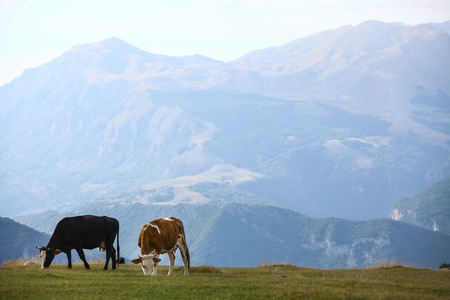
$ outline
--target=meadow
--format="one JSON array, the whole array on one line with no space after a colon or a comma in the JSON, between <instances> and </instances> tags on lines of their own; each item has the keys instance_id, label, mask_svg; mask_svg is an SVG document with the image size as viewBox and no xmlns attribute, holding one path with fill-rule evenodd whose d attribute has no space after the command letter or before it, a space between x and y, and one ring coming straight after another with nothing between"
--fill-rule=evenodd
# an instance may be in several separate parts
<instances>
[{"instance_id":1,"label":"meadow","mask_svg":"<svg viewBox=\"0 0 450 300\"><path fill-rule=\"evenodd\" d=\"M83 264L77 264L70 270L64 265L53 265L48 269L40 269L40 265L23 265L23 261L11 261L0 266L0 299L7 299L132 299L225 299L229 298L242 299L289 298L324 299L450 299L450 271L413 268L389 264L367 269L348 269L332 270L303 268L292 265L271 265L265 264L256 268L218 268L211 266L192 267L189 277L183 277L182 267L176 267L172 277L166 276L168 270L167 266L158 266L158 277L144 276L139 266L131 265L121 265L115 270L102 271L103 264L91 263L91 270L85 270Z\"/></svg>"}]
</instances>

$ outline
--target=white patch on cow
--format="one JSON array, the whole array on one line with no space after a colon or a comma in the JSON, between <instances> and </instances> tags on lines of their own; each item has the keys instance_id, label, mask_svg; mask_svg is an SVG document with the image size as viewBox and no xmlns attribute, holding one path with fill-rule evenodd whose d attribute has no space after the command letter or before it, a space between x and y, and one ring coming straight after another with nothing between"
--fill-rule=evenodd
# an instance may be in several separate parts
<instances>
[{"instance_id":1,"label":"white patch on cow","mask_svg":"<svg viewBox=\"0 0 450 300\"><path fill-rule=\"evenodd\" d=\"M168 253L169 261L169 269L168 276L172 276L173 275L173 271L175 259L175 256L173 252L169 252L171 253Z\"/></svg>"},{"instance_id":2,"label":"white patch on cow","mask_svg":"<svg viewBox=\"0 0 450 300\"><path fill-rule=\"evenodd\" d=\"M164 220L172 222L173 220L172 221L171 217L167 217L169 218L164 218Z\"/></svg>"},{"instance_id":3,"label":"white patch on cow","mask_svg":"<svg viewBox=\"0 0 450 300\"><path fill-rule=\"evenodd\" d=\"M177 250L178 249L178 245L176 243L175 246L173 248L169 249L161 249L160 252L162 254L171 253Z\"/></svg>"},{"instance_id":4,"label":"white patch on cow","mask_svg":"<svg viewBox=\"0 0 450 300\"><path fill-rule=\"evenodd\" d=\"M157 274L157 267L158 263L154 262L154 258L159 259L160 254L156 254L156 250L152 250L151 254L141 256L141 267L145 275L151 275L156 276Z\"/></svg>"},{"instance_id":5,"label":"white patch on cow","mask_svg":"<svg viewBox=\"0 0 450 300\"><path fill-rule=\"evenodd\" d=\"M145 230L150 226L156 229L157 229L158 233L161 234L160 230L158 226L150 223L148 223L146 228L145 229Z\"/></svg>"},{"instance_id":6,"label":"white patch on cow","mask_svg":"<svg viewBox=\"0 0 450 300\"><path fill-rule=\"evenodd\" d=\"M41 269L44 269L44 265L46 257L46 250L40 250L41 264Z\"/></svg>"},{"instance_id":7,"label":"white patch on cow","mask_svg":"<svg viewBox=\"0 0 450 300\"><path fill-rule=\"evenodd\" d=\"M141 258L141 267L143 271L144 275L153 275L153 267L154 265L153 260L154 254L150 254L148 255L142 255Z\"/></svg>"},{"instance_id":8,"label":"white patch on cow","mask_svg":"<svg viewBox=\"0 0 450 300\"><path fill-rule=\"evenodd\" d=\"M103 240L99 246L99 251L105 251L106 249L106 245L104 241Z\"/></svg>"},{"instance_id":9,"label":"white patch on cow","mask_svg":"<svg viewBox=\"0 0 450 300\"><path fill-rule=\"evenodd\" d=\"M157 267L158 263L155 263L153 260L153 275L156 276L157 274ZM158 260L160 255L158 254L159 255L155 255L154 258L158 258Z\"/></svg>"}]
</instances>

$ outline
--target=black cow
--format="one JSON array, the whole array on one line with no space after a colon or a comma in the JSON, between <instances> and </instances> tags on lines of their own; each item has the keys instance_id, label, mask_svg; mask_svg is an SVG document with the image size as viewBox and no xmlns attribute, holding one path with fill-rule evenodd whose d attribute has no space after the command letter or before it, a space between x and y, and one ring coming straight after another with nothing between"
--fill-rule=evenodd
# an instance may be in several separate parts
<instances>
[{"instance_id":1,"label":"black cow","mask_svg":"<svg viewBox=\"0 0 450 300\"><path fill-rule=\"evenodd\" d=\"M55 256L62 252L66 253L68 260L68 268L72 268L71 255L71 250L75 249L87 269L91 269L86 260L83 249L93 249L98 247L102 250L106 250L106 263L103 270L108 270L108 263L110 258L112 258L112 268L116 269L116 253L113 244L117 234L117 257L120 258L119 239L119 223L116 219L104 216L100 217L98 216L86 215L84 216L68 217L63 219L58 223L50 240L46 247L37 247L40 251L42 260L42 264L41 268L48 268L52 262Z\"/></svg>"}]
</instances>

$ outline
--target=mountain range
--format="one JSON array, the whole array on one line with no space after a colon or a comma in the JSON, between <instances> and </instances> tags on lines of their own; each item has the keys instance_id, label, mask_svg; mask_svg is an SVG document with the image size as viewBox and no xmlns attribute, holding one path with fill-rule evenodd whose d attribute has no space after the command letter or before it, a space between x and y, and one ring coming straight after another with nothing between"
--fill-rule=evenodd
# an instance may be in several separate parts
<instances>
[{"instance_id":1,"label":"mountain range","mask_svg":"<svg viewBox=\"0 0 450 300\"><path fill-rule=\"evenodd\" d=\"M141 227L149 221L164 216L177 216L183 221L192 265L211 265L221 267L255 267L260 264L269 263L289 263L304 267L325 268L361 268L373 266L389 261L416 267L436 268L449 259L448 250L450 243L450 234L437 228L429 230L410 223L405 217L405 221L397 221L386 218L366 221L352 221L336 218L311 218L303 214L268 204L263 206L256 201L252 204L221 201L214 203L173 203L169 192L166 198L156 197L152 191L144 193L128 193L86 203L73 210L64 212L48 211L38 214L16 217L16 221L51 235L57 223L64 217L85 214L107 215L117 218L120 223L120 248L128 263L139 255L138 238ZM433 186L414 196L416 203L429 202L430 189L437 191ZM427 212L426 206L417 206L415 211L419 216ZM440 185L440 190L444 195L450 192L449 185ZM440 207L448 212L450 201L445 201ZM162 255L162 264L168 264L168 256ZM443 220L438 220L441 227L445 224ZM182 263L178 253L178 264ZM241 194L234 193L237 199ZM224 194L224 190L217 193ZM99 253L95 250L89 252Z\"/></svg>"},{"instance_id":2,"label":"mountain range","mask_svg":"<svg viewBox=\"0 0 450 300\"><path fill-rule=\"evenodd\" d=\"M450 135L450 86L448 82L450 66L450 39L447 23L411 26L395 23L369 21L356 26L346 26L305 37L277 47L254 51L227 63L199 55L176 57L148 53L116 38L86 45L77 45L49 63L26 71L10 83L0 87L0 211L3 216L15 216L48 210L66 211L93 200L124 193L154 193L149 202L170 198L172 205L229 202L270 204L314 217L333 217L362 220L385 217L393 204L450 175L449 159Z\"/></svg>"},{"instance_id":3,"label":"mountain range","mask_svg":"<svg viewBox=\"0 0 450 300\"><path fill-rule=\"evenodd\" d=\"M208 264L219 266L255 266L263 261L286 262L320 268L351 268L368 266L392 259L417 266L435 268L448 260L448 190L450 143L450 23L410 25L369 21L356 26L346 26L310 35L280 46L253 51L233 61L223 62L199 55L174 57L146 52L116 38L74 47L48 63L26 71L10 83L0 86L0 214L50 235L58 221L65 216L86 214L105 215L117 218L121 225L121 253L129 258L138 255L137 236L142 225L155 218L177 216L184 222L193 265ZM8 219L2 219L2 228L12 228L2 240L14 245L18 235L11 238L11 232L26 232L30 230Z\"/></svg>"}]
</instances>

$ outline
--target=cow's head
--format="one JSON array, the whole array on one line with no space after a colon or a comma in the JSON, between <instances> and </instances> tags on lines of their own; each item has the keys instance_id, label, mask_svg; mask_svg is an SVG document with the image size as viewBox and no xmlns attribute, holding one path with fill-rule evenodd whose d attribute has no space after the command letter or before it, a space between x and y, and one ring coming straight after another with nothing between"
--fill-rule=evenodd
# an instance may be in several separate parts
<instances>
[{"instance_id":1,"label":"cow's head","mask_svg":"<svg viewBox=\"0 0 450 300\"><path fill-rule=\"evenodd\" d=\"M41 268L48 268L52 262L55 256L56 255L60 254L62 251L58 249L52 249L48 247L35 247L40 251L41 263Z\"/></svg>"},{"instance_id":2,"label":"cow's head","mask_svg":"<svg viewBox=\"0 0 450 300\"><path fill-rule=\"evenodd\" d=\"M130 260L135 264L141 264L142 269L144 274L147 275L155 275L155 273L157 265L161 260L158 254L151 254L147 255L143 255L136 259Z\"/></svg>"}]
</instances>

